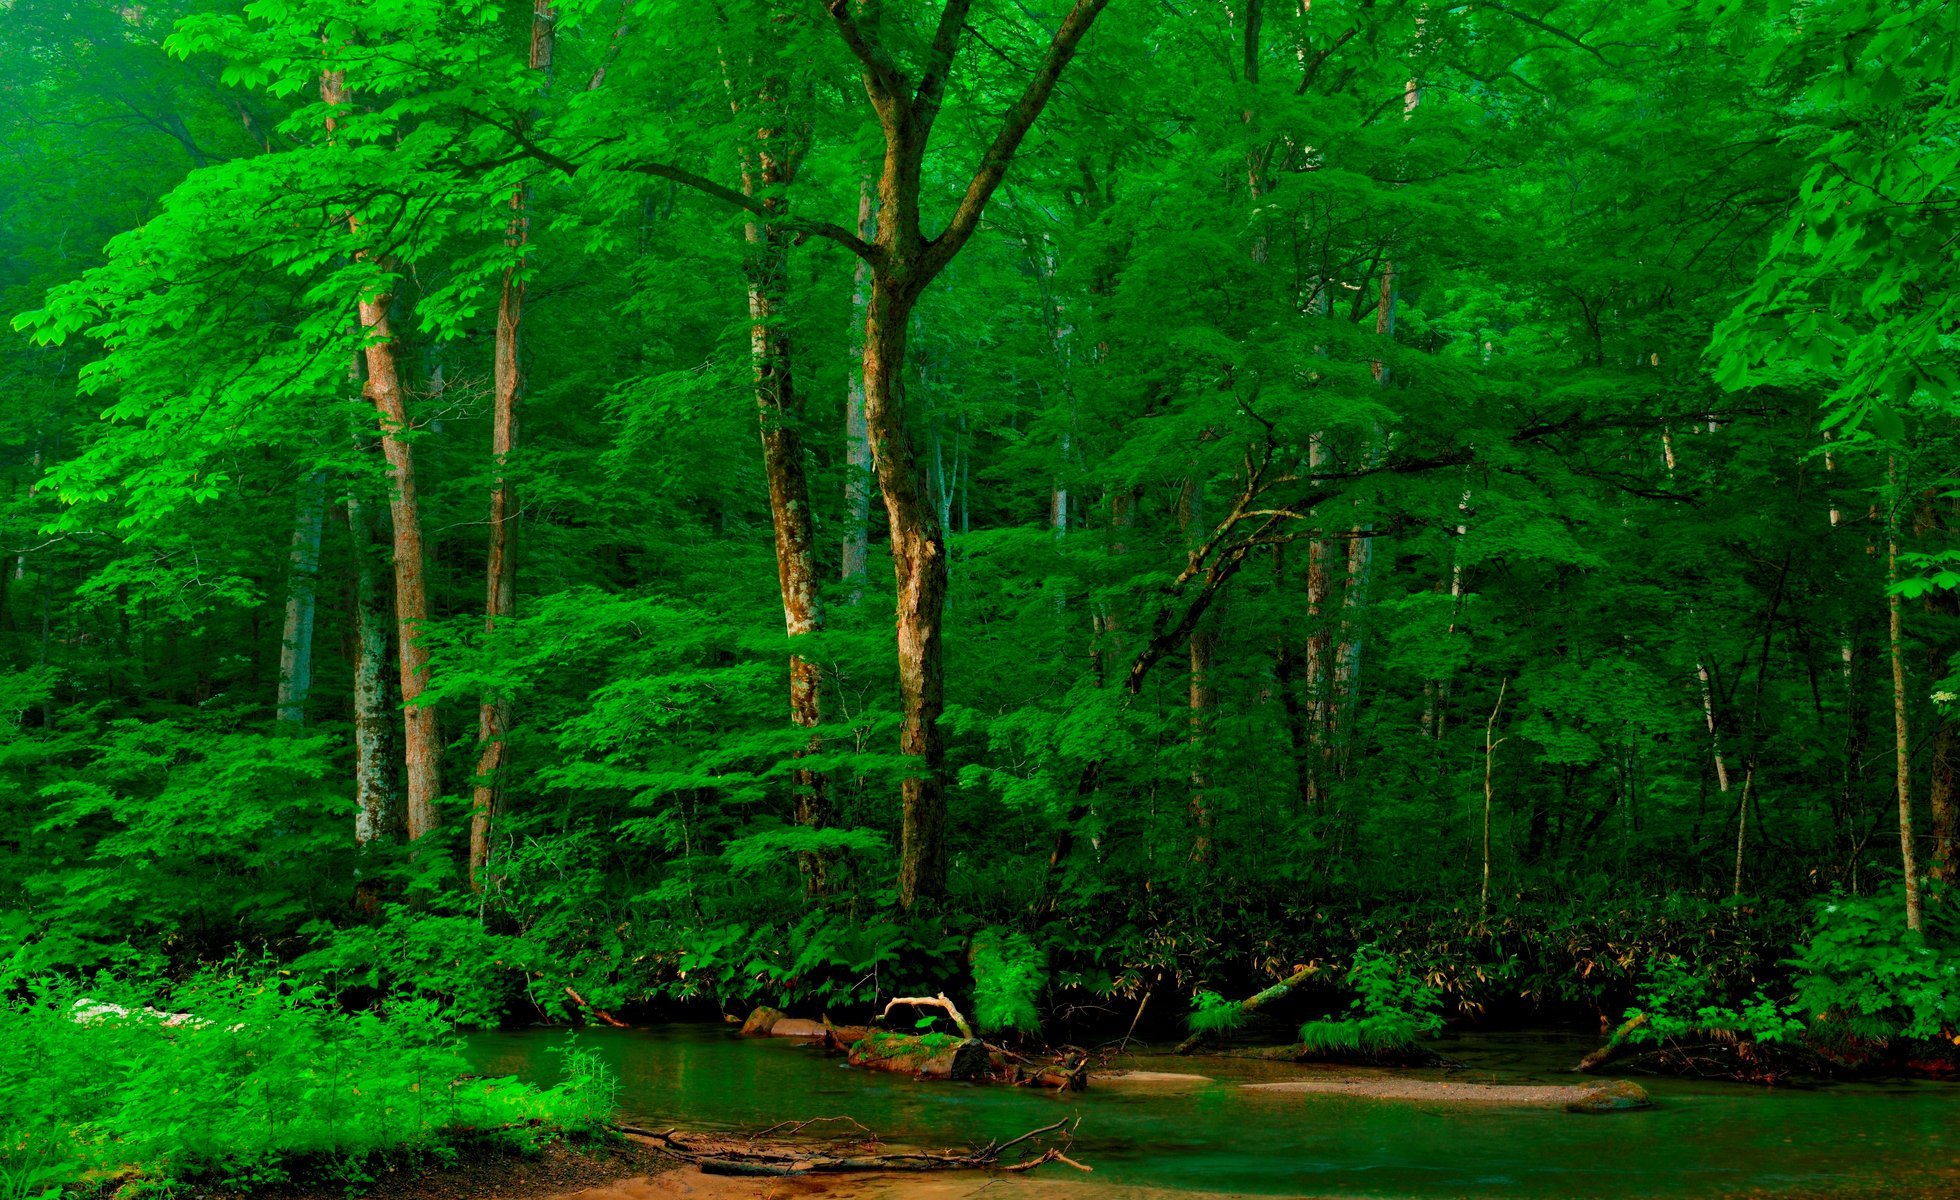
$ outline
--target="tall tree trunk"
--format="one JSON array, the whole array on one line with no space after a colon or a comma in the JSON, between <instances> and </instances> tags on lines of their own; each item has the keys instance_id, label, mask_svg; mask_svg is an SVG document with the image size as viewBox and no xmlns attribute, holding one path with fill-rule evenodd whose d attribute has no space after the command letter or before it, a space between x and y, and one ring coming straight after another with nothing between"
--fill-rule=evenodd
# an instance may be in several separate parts
<instances>
[{"instance_id":1,"label":"tall tree trunk","mask_svg":"<svg viewBox=\"0 0 1960 1200\"><path fill-rule=\"evenodd\" d=\"M403 706L407 833L415 841L435 828L440 790L441 740L434 706L416 703L427 685L429 654L419 635L428 615L426 572L412 448L406 437L409 427L388 312L390 297L385 294L361 294L357 304L367 378L363 390L376 409L384 454L393 486L390 497L400 689ZM322 76L321 98L332 106L346 104L351 96L339 71L327 71ZM349 231L358 235L361 225L358 214L348 214ZM336 128L336 118L328 117L327 127L330 139Z\"/></svg>"},{"instance_id":2,"label":"tall tree trunk","mask_svg":"<svg viewBox=\"0 0 1960 1200\"><path fill-rule=\"evenodd\" d=\"M373 519L351 491L344 504L354 562L352 609L354 627L352 696L354 713L356 809L355 840L360 846L384 837L396 837L403 831L390 755L390 726L392 717L384 674L388 653L387 602L377 560Z\"/></svg>"},{"instance_id":3,"label":"tall tree trunk","mask_svg":"<svg viewBox=\"0 0 1960 1200\"><path fill-rule=\"evenodd\" d=\"M508 474L508 461L518 442L518 408L522 396L521 335L525 289L523 250L529 233L529 182L514 187L510 201L512 216L506 231L507 245L519 254L502 275L494 349L492 456L493 468L486 579L485 634L493 639L499 619L514 615L516 587L516 527L520 511L514 484ZM500 805L508 756L506 739L511 719L509 696L498 694L485 696L479 707L478 750L474 773L468 874L471 891L482 892L487 882L495 817ZM556 17L554 0L535 0L527 62L530 70L549 78L555 51Z\"/></svg>"},{"instance_id":4,"label":"tall tree trunk","mask_svg":"<svg viewBox=\"0 0 1960 1200\"><path fill-rule=\"evenodd\" d=\"M764 213L746 223L744 268L750 323L752 371L786 631L792 640L822 631L824 623L803 440L804 406L794 379L788 309L790 235L770 217L782 211L784 189L794 180L796 141L783 100L784 80L765 72L747 95L729 78L731 105L739 116L746 112L753 133L744 159L743 193L761 204ZM791 723L810 734L799 757L820 748L816 730L821 722L821 673L817 664L793 650L788 662ZM825 804L824 776L812 769L794 771L794 819L811 827L822 822ZM823 890L823 863L817 855L799 857L807 890Z\"/></svg>"},{"instance_id":5,"label":"tall tree trunk","mask_svg":"<svg viewBox=\"0 0 1960 1200\"><path fill-rule=\"evenodd\" d=\"M282 638L280 671L277 702L277 719L281 724L297 729L304 725L307 701L310 693L321 542L326 502L326 480L324 472L316 470L301 481L296 500L295 522L289 557L288 592Z\"/></svg>"},{"instance_id":6,"label":"tall tree trunk","mask_svg":"<svg viewBox=\"0 0 1960 1200\"><path fill-rule=\"evenodd\" d=\"M872 265L872 286L867 305L863 367L867 427L876 474L889 517L896 586L896 635L901 705L900 752L912 761L903 782L898 900L907 911L946 894L944 750L938 723L943 707L942 625L948 576L943 533L925 496L922 475L905 426L901 393L909 318L920 294L968 242L1020 146L1089 29L1109 0L1075 0L1021 93L1008 109L950 218L936 236L927 239L921 226L923 163L965 27L971 0L945 0L919 73L908 76L846 1L825 6L842 41L861 64L865 94L878 119L885 143L875 239L852 247Z\"/></svg>"},{"instance_id":7,"label":"tall tree trunk","mask_svg":"<svg viewBox=\"0 0 1960 1200\"><path fill-rule=\"evenodd\" d=\"M1894 588L1898 581L1897 543L1898 539L1897 509L1899 501L1896 455L1888 459L1888 480L1891 485L1887 521L1887 593L1889 648L1893 684L1896 778L1900 836L1906 901L1906 922L1909 930L1918 931L1922 928L1922 911L1916 867L1911 799L1910 747L1900 598Z\"/></svg>"},{"instance_id":8,"label":"tall tree trunk","mask_svg":"<svg viewBox=\"0 0 1960 1200\"><path fill-rule=\"evenodd\" d=\"M410 840L418 840L437 825L442 745L435 706L417 703L427 684L430 655L420 633L428 617L427 583L413 452L405 436L408 426L403 387L397 372L385 296L359 300L360 321L368 341L365 351L368 375L366 389L380 419L383 451L391 478L392 552L401 700L403 704L407 831Z\"/></svg>"},{"instance_id":9,"label":"tall tree trunk","mask_svg":"<svg viewBox=\"0 0 1960 1200\"><path fill-rule=\"evenodd\" d=\"M1949 887L1960 880L1960 731L1960 724L1942 716L1932 742L1929 787L1932 845L1928 874Z\"/></svg>"},{"instance_id":10,"label":"tall tree trunk","mask_svg":"<svg viewBox=\"0 0 1960 1200\"><path fill-rule=\"evenodd\" d=\"M1332 575L1329 565L1340 543L1322 538L1309 540L1306 591L1309 632L1306 645L1304 685L1311 752L1306 799L1312 805L1326 800L1325 762L1332 749L1329 718L1333 659ZM1326 463L1325 435L1313 435L1308 452L1309 472L1318 472Z\"/></svg>"},{"instance_id":11,"label":"tall tree trunk","mask_svg":"<svg viewBox=\"0 0 1960 1200\"><path fill-rule=\"evenodd\" d=\"M1214 627L1202 626L1189 638L1189 718L1192 764L1189 776L1189 813L1193 831L1189 859L1194 864L1202 867L1211 865L1214 855L1215 812L1207 791L1208 781L1203 763L1216 696L1211 677L1216 636Z\"/></svg>"},{"instance_id":12,"label":"tall tree trunk","mask_svg":"<svg viewBox=\"0 0 1960 1200\"><path fill-rule=\"evenodd\" d=\"M849 602L854 605L862 598L868 575L870 507L876 485L866 418L863 366L865 316L868 303L869 265L860 258L855 265L853 289L853 320L850 338L852 368L848 377L844 427L846 442L846 520L842 549L842 577L849 586ZM868 241L875 236L874 211L874 180L868 173L861 181L857 225L858 236Z\"/></svg>"},{"instance_id":13,"label":"tall tree trunk","mask_svg":"<svg viewBox=\"0 0 1960 1200\"><path fill-rule=\"evenodd\" d=\"M877 478L888 516L896 585L896 635L902 717L900 753L916 761L902 783L901 855L898 898L903 909L942 898L946 890L944 749L937 722L943 710L942 620L947 581L944 535L924 494L922 473L903 423L902 374L913 297L879 271L874 277L867 313L864 365L867 426Z\"/></svg>"}]
</instances>

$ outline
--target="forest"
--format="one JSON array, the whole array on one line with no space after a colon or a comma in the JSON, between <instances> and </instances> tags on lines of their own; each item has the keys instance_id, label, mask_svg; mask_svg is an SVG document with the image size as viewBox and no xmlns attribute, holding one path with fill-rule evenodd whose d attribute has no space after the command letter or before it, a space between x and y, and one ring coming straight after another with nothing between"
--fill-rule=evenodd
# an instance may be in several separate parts
<instances>
[{"instance_id":1,"label":"forest","mask_svg":"<svg viewBox=\"0 0 1960 1200\"><path fill-rule=\"evenodd\" d=\"M383 1173L497 1153L615 1154L621 1118L671 1113L633 1094L633 1030L795 1019L841 1052L899 1038L912 1074L967 1073L964 1047L1023 1084L1080 1087L1119 1038L1188 1052L1286 1042L1289 1061L1429 1070L1445 1043L1547 1029L1652 1078L1660 1120L1671 1076L1830 1084L1844 1113L1867 1081L1960 1072L1960 5L1944 0L223 0L0 0L0 660L0 1198L361 1192ZM543 1067L490 1071L487 1048L571 1027ZM1095 1160L1091 1114L1039 1177ZM1960 1093L1917 1082L1913 1102L1951 1128ZM1538 1195L1668 1194L1569 1178ZM753 1126L849 1107L792 1097ZM1000 1112L1003 1136L1053 1118Z\"/></svg>"}]
</instances>

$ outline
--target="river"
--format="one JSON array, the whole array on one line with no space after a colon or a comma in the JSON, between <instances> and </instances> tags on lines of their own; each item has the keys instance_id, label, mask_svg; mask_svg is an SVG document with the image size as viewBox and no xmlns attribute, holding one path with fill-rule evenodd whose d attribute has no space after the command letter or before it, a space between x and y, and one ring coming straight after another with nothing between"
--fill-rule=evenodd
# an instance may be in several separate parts
<instances>
[{"instance_id":1,"label":"river","mask_svg":"<svg viewBox=\"0 0 1960 1200\"><path fill-rule=\"evenodd\" d=\"M1960 1085L1920 1081L1770 1089L1723 1083L1642 1077L1656 1104L1650 1110L1590 1116L1551 1110L1459 1106L1248 1090L1239 1083L1295 1077L1316 1069L1225 1058L1130 1056L1130 1067L1205 1074L1207 1081L1159 1087L1097 1087L1064 1096L991 1085L932 1082L857 1070L789 1039L740 1039L731 1027L678 1024L641 1029L580 1031L579 1044L596 1048L619 1076L622 1118L651 1128L754 1129L789 1120L848 1116L895 1143L958 1147L1018 1134L1066 1115L1080 1118L1072 1155L1092 1165L1103 1186L1249 1195L1441 1198L1960 1196ZM1454 1078L1508 1082L1572 1082L1564 1070L1593 1044L1565 1033L1475 1033L1446 1039L1437 1048L1472 1067ZM566 1032L540 1030L474 1036L469 1053L485 1073L550 1084Z\"/></svg>"}]
</instances>

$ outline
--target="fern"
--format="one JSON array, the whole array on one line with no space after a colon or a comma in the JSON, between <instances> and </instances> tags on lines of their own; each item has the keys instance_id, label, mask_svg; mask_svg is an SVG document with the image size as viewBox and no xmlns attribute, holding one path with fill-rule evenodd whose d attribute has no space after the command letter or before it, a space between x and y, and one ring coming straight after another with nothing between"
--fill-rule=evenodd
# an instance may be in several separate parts
<instances>
[{"instance_id":1,"label":"fern","mask_svg":"<svg viewBox=\"0 0 1960 1200\"><path fill-rule=\"evenodd\" d=\"M975 939L972 954L972 968L975 982L974 1001L976 1027L983 1032L1016 1031L1024 1034L1039 1031L1040 1017L1035 1001L1047 982L1047 958L1044 950L1036 946L1026 934L989 928Z\"/></svg>"}]
</instances>

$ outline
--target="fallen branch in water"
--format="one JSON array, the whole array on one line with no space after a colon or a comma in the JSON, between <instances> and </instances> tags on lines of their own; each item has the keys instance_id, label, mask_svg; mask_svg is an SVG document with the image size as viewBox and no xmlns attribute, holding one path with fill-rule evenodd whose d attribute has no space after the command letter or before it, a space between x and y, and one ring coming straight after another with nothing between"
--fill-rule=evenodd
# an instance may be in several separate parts
<instances>
[{"instance_id":1,"label":"fallen branch in water","mask_svg":"<svg viewBox=\"0 0 1960 1200\"><path fill-rule=\"evenodd\" d=\"M1320 964L1315 962L1297 967L1292 975L1238 1003L1234 1021L1254 1012L1267 1003L1286 996L1320 970ZM1203 1028L1195 1031L1175 1048L1175 1053L1181 1055L1190 1054L1201 1044L1219 1031L1214 1028Z\"/></svg>"},{"instance_id":2,"label":"fallen branch in water","mask_svg":"<svg viewBox=\"0 0 1960 1200\"><path fill-rule=\"evenodd\" d=\"M625 1023L615 1018L608 1013L591 1005L568 984L564 989L565 993L583 1009L593 1014L606 1024L616 1028L631 1028Z\"/></svg>"},{"instance_id":3,"label":"fallen branch in water","mask_svg":"<svg viewBox=\"0 0 1960 1200\"><path fill-rule=\"evenodd\" d=\"M1606 1044L1586 1054L1574 1068L1575 1072L1590 1072L1608 1064L1622 1055L1631 1043L1631 1037L1648 1024L1648 1017L1644 1013L1633 1016L1615 1030Z\"/></svg>"},{"instance_id":4,"label":"fallen branch in water","mask_svg":"<svg viewBox=\"0 0 1960 1200\"><path fill-rule=\"evenodd\" d=\"M741 1176L786 1177L806 1174L878 1171L1002 1170L1024 1172L1054 1161L1085 1172L1093 1169L1064 1154L1073 1119L1065 1118L1003 1142L996 1140L968 1153L936 1153L920 1151L878 1152L876 1136L824 1146L764 1141L759 1137L690 1133L674 1129L655 1131L622 1124L614 1128L650 1146L697 1166L706 1174ZM1008 1150L1032 1140L1062 1132L1064 1147L1049 1147L1029 1159L1003 1164L1001 1159ZM814 1122L788 1123L797 1129Z\"/></svg>"}]
</instances>

